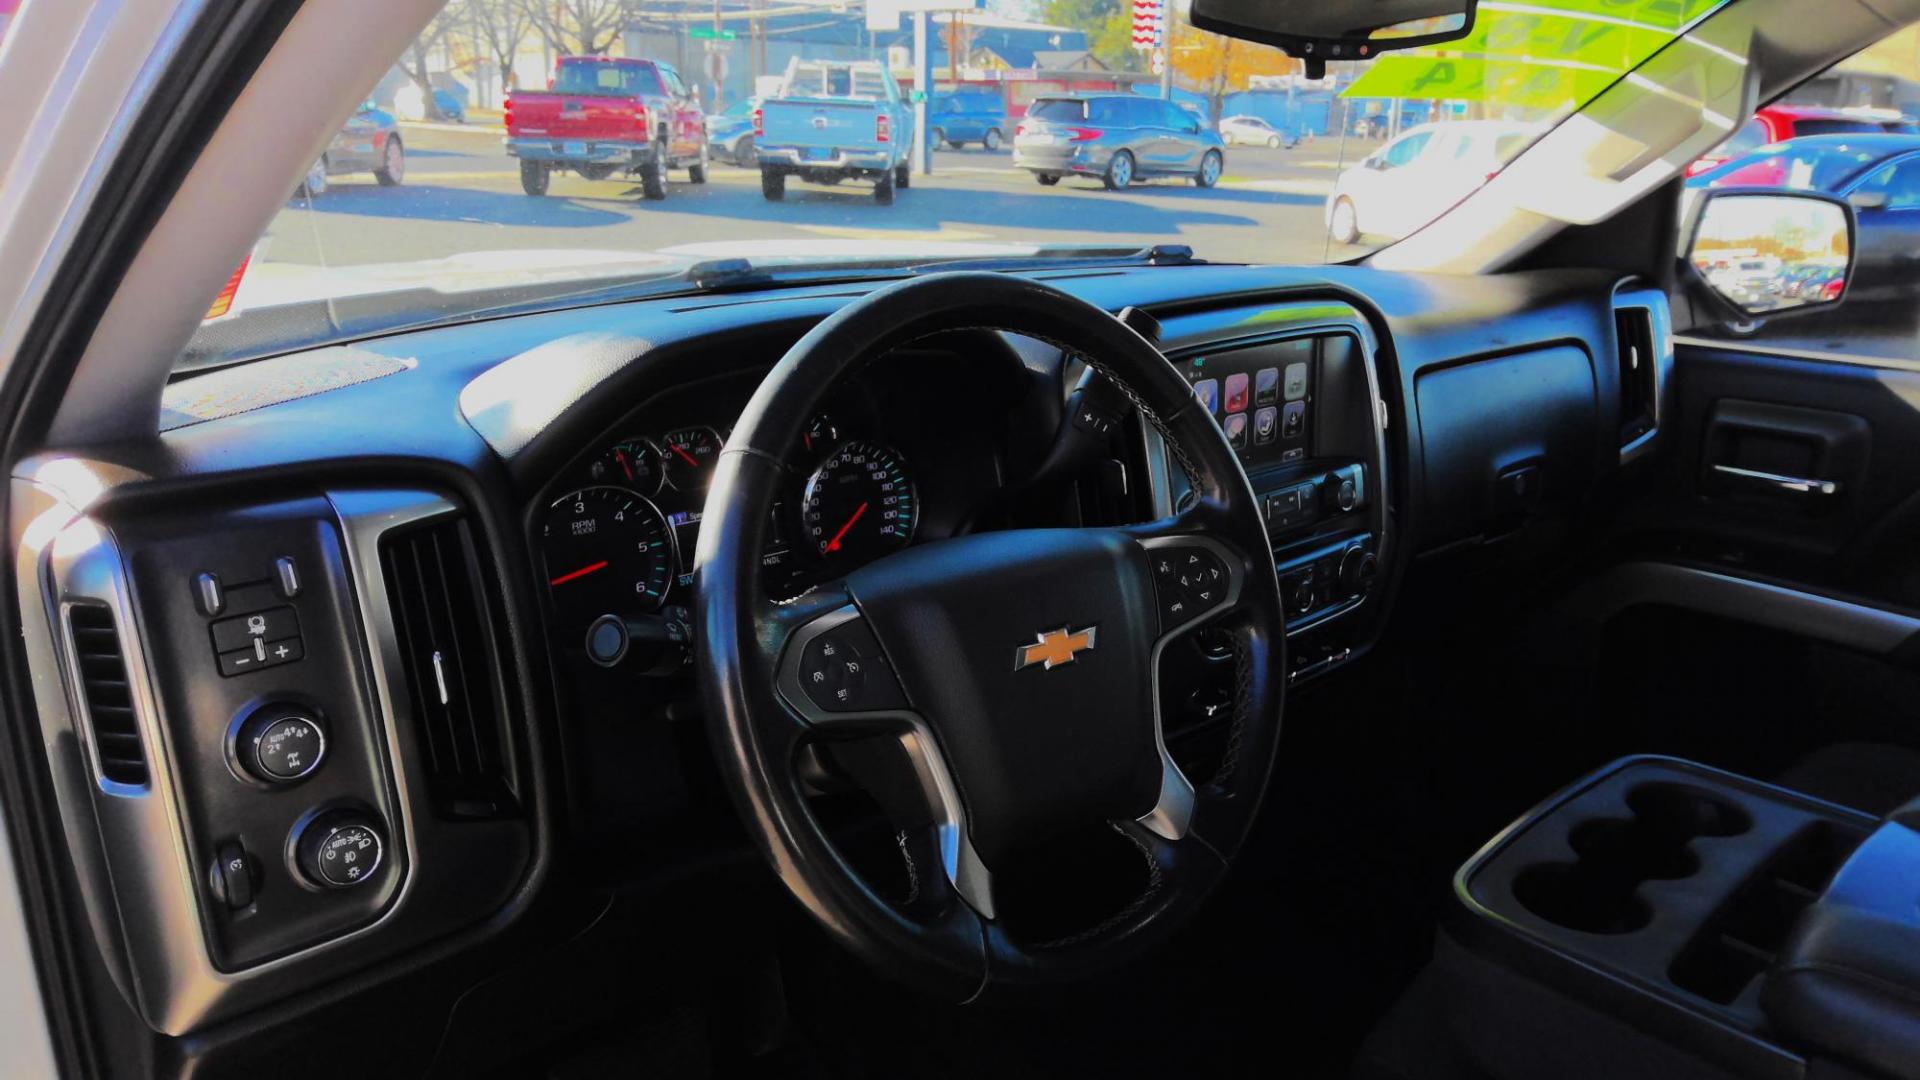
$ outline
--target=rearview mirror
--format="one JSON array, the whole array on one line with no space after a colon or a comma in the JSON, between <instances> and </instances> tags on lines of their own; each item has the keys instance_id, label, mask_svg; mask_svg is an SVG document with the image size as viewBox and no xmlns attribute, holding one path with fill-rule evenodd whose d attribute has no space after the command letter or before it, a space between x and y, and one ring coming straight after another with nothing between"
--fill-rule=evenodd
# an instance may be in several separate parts
<instances>
[{"instance_id":1,"label":"rearview mirror","mask_svg":"<svg viewBox=\"0 0 1920 1080\"><path fill-rule=\"evenodd\" d=\"M1196 27L1222 35L1272 45L1305 62L1307 78L1324 78L1327 60L1366 60L1381 52L1432 45L1464 37L1472 31L1477 0L1191 0L1190 21Z\"/></svg>"},{"instance_id":2,"label":"rearview mirror","mask_svg":"<svg viewBox=\"0 0 1920 1080\"><path fill-rule=\"evenodd\" d=\"M1853 268L1854 224L1852 212L1844 201L1813 192L1782 192L1777 189L1719 189L1706 192L1701 202L1686 261L1706 293L1742 319L1827 307L1842 301Z\"/></svg>"}]
</instances>

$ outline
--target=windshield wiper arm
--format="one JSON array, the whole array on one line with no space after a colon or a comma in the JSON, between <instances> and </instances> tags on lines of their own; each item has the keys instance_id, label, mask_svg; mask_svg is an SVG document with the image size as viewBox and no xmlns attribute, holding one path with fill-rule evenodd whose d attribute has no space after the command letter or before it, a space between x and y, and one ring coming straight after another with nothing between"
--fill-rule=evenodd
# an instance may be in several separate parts
<instances>
[{"instance_id":1,"label":"windshield wiper arm","mask_svg":"<svg viewBox=\"0 0 1920 1080\"><path fill-rule=\"evenodd\" d=\"M966 257L915 264L911 272L915 274L937 273L958 270L1023 270L1143 265L1147 266L1206 265L1206 260L1196 258L1190 245L1162 244L1143 248L1067 247L1045 248L1033 255L1019 256Z\"/></svg>"}]
</instances>

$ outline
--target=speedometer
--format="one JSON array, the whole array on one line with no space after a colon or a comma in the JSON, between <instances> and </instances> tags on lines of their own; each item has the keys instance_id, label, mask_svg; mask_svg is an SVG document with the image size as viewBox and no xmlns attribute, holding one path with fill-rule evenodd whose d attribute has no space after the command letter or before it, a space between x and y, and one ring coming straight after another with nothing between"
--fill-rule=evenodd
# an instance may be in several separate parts
<instances>
[{"instance_id":1,"label":"speedometer","mask_svg":"<svg viewBox=\"0 0 1920 1080\"><path fill-rule=\"evenodd\" d=\"M805 537L820 558L854 566L900 549L910 544L918 518L914 484L899 453L870 441L854 440L841 445L808 479L803 493L802 524Z\"/></svg>"},{"instance_id":2,"label":"speedometer","mask_svg":"<svg viewBox=\"0 0 1920 1080\"><path fill-rule=\"evenodd\" d=\"M600 615L653 611L661 605L675 570L675 550L668 523L652 502L629 489L613 486L588 486L551 502L543 531L543 544L554 607L563 626L584 625Z\"/></svg>"}]
</instances>

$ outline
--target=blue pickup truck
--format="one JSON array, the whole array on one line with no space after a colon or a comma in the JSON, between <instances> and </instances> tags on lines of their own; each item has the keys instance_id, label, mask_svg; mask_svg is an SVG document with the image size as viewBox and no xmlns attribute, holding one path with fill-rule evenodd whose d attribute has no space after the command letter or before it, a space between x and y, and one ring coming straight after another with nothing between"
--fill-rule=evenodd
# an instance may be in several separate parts
<instances>
[{"instance_id":1,"label":"blue pickup truck","mask_svg":"<svg viewBox=\"0 0 1920 1080\"><path fill-rule=\"evenodd\" d=\"M834 184L850 178L872 180L875 200L884 206L893 202L896 189L908 186L910 180L909 153L913 138L912 115L887 67L875 61L817 61L795 58L789 65L777 94L762 101L754 116L755 147L761 171L763 195L772 202L784 199L786 182L793 176L813 183Z\"/></svg>"}]
</instances>

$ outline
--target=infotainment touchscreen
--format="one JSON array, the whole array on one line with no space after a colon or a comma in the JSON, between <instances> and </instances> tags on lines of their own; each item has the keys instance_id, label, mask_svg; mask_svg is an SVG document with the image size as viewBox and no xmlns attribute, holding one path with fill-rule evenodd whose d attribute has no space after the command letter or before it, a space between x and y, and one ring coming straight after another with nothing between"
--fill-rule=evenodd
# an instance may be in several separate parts
<instances>
[{"instance_id":1,"label":"infotainment touchscreen","mask_svg":"<svg viewBox=\"0 0 1920 1080\"><path fill-rule=\"evenodd\" d=\"M1308 453L1315 384L1316 338L1304 338L1233 349L1185 359L1180 365L1197 398L1219 424L1236 453L1251 467L1304 460Z\"/></svg>"}]
</instances>

